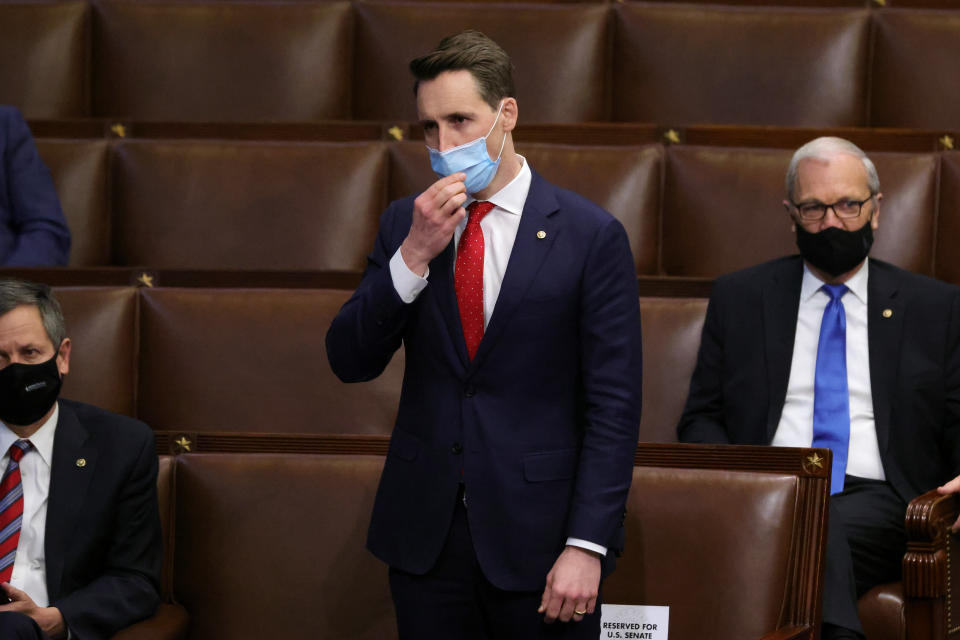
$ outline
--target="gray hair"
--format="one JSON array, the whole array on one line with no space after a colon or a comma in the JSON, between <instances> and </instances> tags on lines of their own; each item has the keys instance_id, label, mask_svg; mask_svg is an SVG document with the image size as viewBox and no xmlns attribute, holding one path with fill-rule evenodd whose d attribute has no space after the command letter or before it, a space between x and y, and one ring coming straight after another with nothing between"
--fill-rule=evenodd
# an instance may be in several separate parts
<instances>
[{"instance_id":1,"label":"gray hair","mask_svg":"<svg viewBox=\"0 0 960 640\"><path fill-rule=\"evenodd\" d=\"M837 155L850 155L860 159L866 171L867 177L867 185L872 197L880 192L879 178L874 163L869 159L863 150L850 141L837 137L819 137L805 144L796 150L790 162L786 175L785 186L788 199L793 203L799 162L805 159L814 159L825 161Z\"/></svg>"},{"instance_id":2,"label":"gray hair","mask_svg":"<svg viewBox=\"0 0 960 640\"><path fill-rule=\"evenodd\" d=\"M0 316L4 315L16 308L25 305L35 306L39 311L43 326L47 335L51 341L55 350L59 349L60 345L66 337L66 327L61 307L48 285L13 279L0 279Z\"/></svg>"}]
</instances>

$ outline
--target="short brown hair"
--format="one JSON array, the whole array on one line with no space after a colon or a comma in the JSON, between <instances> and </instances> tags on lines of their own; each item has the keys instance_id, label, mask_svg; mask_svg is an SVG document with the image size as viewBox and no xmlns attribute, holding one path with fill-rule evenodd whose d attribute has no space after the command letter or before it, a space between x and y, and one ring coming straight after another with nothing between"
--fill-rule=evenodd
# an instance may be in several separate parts
<instances>
[{"instance_id":1,"label":"short brown hair","mask_svg":"<svg viewBox=\"0 0 960 640\"><path fill-rule=\"evenodd\" d=\"M31 282L10 278L2 278L0 282L0 317L20 306L24 305L37 307L40 315L43 327L55 350L59 351L60 346L66 337L66 327L61 307L49 286L45 284Z\"/></svg>"},{"instance_id":2,"label":"short brown hair","mask_svg":"<svg viewBox=\"0 0 960 640\"><path fill-rule=\"evenodd\" d=\"M512 75L513 66L509 56L498 44L481 32L474 30L466 30L444 38L432 52L411 61L409 67L416 80L414 87L415 96L420 82L430 80L447 71L466 70L472 74L477 84L480 96L495 110L504 97L516 97Z\"/></svg>"}]
</instances>

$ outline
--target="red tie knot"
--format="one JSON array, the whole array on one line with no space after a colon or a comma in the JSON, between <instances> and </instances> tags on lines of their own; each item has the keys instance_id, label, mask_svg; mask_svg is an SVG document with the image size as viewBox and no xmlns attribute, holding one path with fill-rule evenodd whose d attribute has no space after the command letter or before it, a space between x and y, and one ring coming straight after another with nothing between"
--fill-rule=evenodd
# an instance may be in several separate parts
<instances>
[{"instance_id":1,"label":"red tie knot","mask_svg":"<svg viewBox=\"0 0 960 640\"><path fill-rule=\"evenodd\" d=\"M482 219L493 209L495 205L488 201L474 201L467 207L468 219L468 224L472 225L475 224L479 225Z\"/></svg>"},{"instance_id":2,"label":"red tie knot","mask_svg":"<svg viewBox=\"0 0 960 640\"><path fill-rule=\"evenodd\" d=\"M16 440L10 447L9 452L10 458L14 461L19 463L25 453L31 446L30 440Z\"/></svg>"}]
</instances>

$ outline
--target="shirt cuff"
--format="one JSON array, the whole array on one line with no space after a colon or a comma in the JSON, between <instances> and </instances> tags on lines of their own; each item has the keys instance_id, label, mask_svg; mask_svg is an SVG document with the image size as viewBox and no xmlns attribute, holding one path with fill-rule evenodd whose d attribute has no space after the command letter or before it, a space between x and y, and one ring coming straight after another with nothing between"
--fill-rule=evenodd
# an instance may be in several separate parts
<instances>
[{"instance_id":1,"label":"shirt cuff","mask_svg":"<svg viewBox=\"0 0 960 640\"><path fill-rule=\"evenodd\" d=\"M395 290L404 303L411 304L428 284L427 277L429 274L429 267L422 278L410 270L405 263L401 254L399 247L389 262L389 266L392 280Z\"/></svg>"},{"instance_id":2,"label":"shirt cuff","mask_svg":"<svg viewBox=\"0 0 960 640\"><path fill-rule=\"evenodd\" d=\"M566 542L566 545L578 547L595 552L605 557L607 553L607 548L603 546L581 539L569 537Z\"/></svg>"}]
</instances>

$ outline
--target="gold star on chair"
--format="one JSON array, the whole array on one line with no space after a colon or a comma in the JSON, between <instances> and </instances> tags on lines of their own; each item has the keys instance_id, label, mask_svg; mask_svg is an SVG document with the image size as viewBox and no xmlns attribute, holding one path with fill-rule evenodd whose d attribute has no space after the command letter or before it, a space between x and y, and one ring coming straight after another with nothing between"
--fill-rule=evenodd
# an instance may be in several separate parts
<instances>
[{"instance_id":1,"label":"gold star on chair","mask_svg":"<svg viewBox=\"0 0 960 640\"><path fill-rule=\"evenodd\" d=\"M178 446L181 452L190 452L192 443L190 439L185 436L180 436L180 438L174 441L174 444Z\"/></svg>"}]
</instances>

